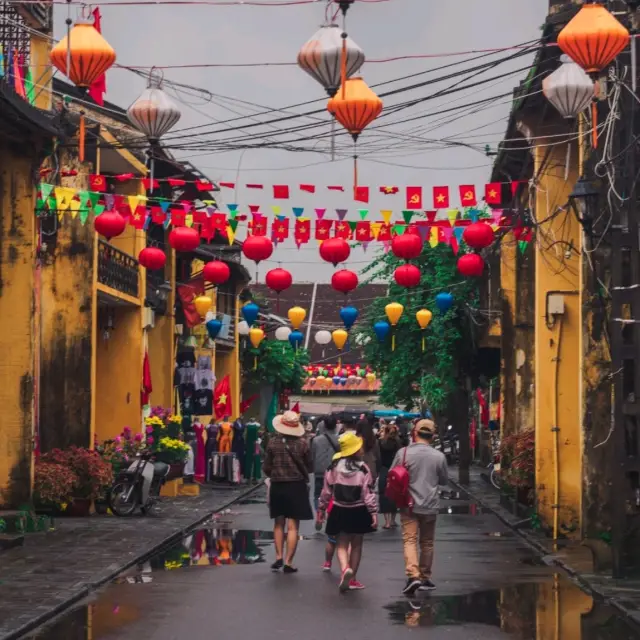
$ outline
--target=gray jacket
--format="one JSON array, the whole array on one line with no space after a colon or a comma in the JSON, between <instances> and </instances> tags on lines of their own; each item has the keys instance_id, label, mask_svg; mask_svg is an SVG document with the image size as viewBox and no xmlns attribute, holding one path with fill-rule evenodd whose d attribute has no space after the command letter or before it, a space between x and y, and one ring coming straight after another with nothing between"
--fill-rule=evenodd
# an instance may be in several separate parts
<instances>
[{"instance_id":1,"label":"gray jacket","mask_svg":"<svg viewBox=\"0 0 640 640\"><path fill-rule=\"evenodd\" d=\"M418 442L401 449L397 453L394 459L392 468L402 464L406 450L406 464L410 477L410 491L414 504L413 512L419 515L428 515L437 514L439 509L439 495L440 487L446 487L448 483L448 474L445 454L425 443Z\"/></svg>"},{"instance_id":2,"label":"gray jacket","mask_svg":"<svg viewBox=\"0 0 640 640\"><path fill-rule=\"evenodd\" d=\"M323 476L328 467L329 467L336 452L340 450L337 433L333 432L328 432L323 429L314 437L312 444L312 454L315 476Z\"/></svg>"}]
</instances>

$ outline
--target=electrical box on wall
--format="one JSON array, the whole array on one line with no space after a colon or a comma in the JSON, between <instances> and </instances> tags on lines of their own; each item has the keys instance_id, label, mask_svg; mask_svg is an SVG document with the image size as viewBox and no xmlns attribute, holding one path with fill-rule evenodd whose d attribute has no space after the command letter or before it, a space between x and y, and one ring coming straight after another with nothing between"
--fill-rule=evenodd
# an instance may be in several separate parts
<instances>
[{"instance_id":1,"label":"electrical box on wall","mask_svg":"<svg viewBox=\"0 0 640 640\"><path fill-rule=\"evenodd\" d=\"M144 330L153 329L155 325L155 314L154 310L148 307L144 307L142 315L142 327Z\"/></svg>"},{"instance_id":2,"label":"electrical box on wall","mask_svg":"<svg viewBox=\"0 0 640 640\"><path fill-rule=\"evenodd\" d=\"M551 294L548 298L548 305L547 314L551 316L561 315L565 315L565 304L564 295L560 294Z\"/></svg>"}]
</instances>

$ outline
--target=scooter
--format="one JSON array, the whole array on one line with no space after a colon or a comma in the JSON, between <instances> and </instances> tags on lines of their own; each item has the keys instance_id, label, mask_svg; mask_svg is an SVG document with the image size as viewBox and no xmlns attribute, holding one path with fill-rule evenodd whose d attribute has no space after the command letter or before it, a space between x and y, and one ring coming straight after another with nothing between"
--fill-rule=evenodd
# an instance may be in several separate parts
<instances>
[{"instance_id":1,"label":"scooter","mask_svg":"<svg viewBox=\"0 0 640 640\"><path fill-rule=\"evenodd\" d=\"M165 482L170 470L170 466L163 462L153 461L151 453L141 453L136 456L136 460L125 470L120 472L116 478L108 494L108 503L113 513L118 516L124 517L132 515L138 507L144 515L149 513L159 498L161 487Z\"/></svg>"}]
</instances>

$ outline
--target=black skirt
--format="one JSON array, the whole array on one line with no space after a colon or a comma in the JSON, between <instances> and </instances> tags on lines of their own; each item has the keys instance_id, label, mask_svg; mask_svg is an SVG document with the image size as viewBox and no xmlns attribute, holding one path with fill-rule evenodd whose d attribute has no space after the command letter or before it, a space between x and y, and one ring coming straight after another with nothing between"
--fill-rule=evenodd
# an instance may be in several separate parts
<instances>
[{"instance_id":1,"label":"black skirt","mask_svg":"<svg viewBox=\"0 0 640 640\"><path fill-rule=\"evenodd\" d=\"M387 483L387 479L389 471L386 467L382 467L380 471L378 487L379 491L379 512L383 514L394 514L398 511L395 503L388 499L385 495Z\"/></svg>"},{"instance_id":2,"label":"black skirt","mask_svg":"<svg viewBox=\"0 0 640 640\"><path fill-rule=\"evenodd\" d=\"M303 481L296 481L292 482L279 482L271 483L269 491L269 497L270 517L273 519L280 517L302 521L303 520L313 520L313 514L310 503L309 494L309 486Z\"/></svg>"},{"instance_id":3,"label":"black skirt","mask_svg":"<svg viewBox=\"0 0 640 640\"><path fill-rule=\"evenodd\" d=\"M326 530L327 536L336 537L341 533L346 534L364 534L373 532L373 522L371 514L365 506L349 508L335 505L332 508L327 521Z\"/></svg>"}]
</instances>

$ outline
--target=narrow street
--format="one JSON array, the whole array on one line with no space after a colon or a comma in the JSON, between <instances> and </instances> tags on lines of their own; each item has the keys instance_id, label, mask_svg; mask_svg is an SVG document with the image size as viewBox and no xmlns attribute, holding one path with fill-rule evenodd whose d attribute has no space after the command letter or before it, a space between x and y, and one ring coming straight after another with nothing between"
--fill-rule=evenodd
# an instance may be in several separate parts
<instances>
[{"instance_id":1,"label":"narrow street","mask_svg":"<svg viewBox=\"0 0 640 640\"><path fill-rule=\"evenodd\" d=\"M368 589L339 596L336 586L337 568L331 575L320 572L325 538L308 523L303 527L296 563L301 571L292 577L269 572L273 549L264 491L260 491L219 516L179 544L119 578L104 591L27 637L33 640L112 640L234 639L254 637L270 640L286 637L325 640L332 637L381 638L423 637L432 640L484 640L504 638L546 640L632 640L640 635L610 609L594 601L561 575L555 574L526 548L518 536L504 527L497 518L455 491L444 495L438 524L435 571L437 591L409 600L400 594L404 581L400 531L379 531L366 542L360 577Z\"/></svg>"}]
</instances>

